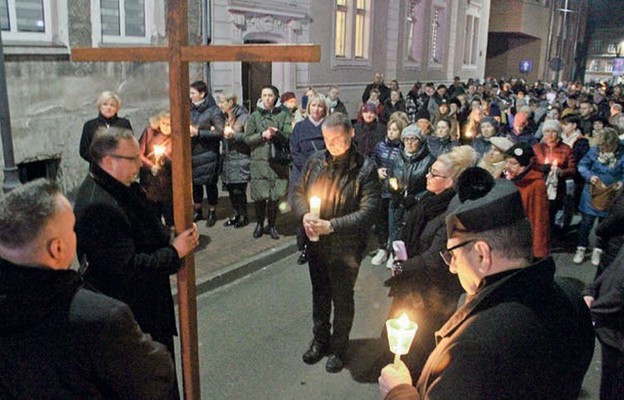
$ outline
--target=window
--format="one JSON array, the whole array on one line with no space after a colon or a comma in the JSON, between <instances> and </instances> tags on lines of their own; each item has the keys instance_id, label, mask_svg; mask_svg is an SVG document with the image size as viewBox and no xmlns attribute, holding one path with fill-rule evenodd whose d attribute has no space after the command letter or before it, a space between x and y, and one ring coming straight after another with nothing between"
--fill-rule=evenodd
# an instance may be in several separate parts
<instances>
[{"instance_id":1,"label":"window","mask_svg":"<svg viewBox=\"0 0 624 400\"><path fill-rule=\"evenodd\" d=\"M93 37L95 44L104 43L144 43L149 42L149 28L148 24L150 18L145 0L96 0L97 6L92 11Z\"/></svg>"},{"instance_id":2,"label":"window","mask_svg":"<svg viewBox=\"0 0 624 400\"><path fill-rule=\"evenodd\" d=\"M595 40L594 42L593 40L593 45L592 47L594 52L601 52L602 48L602 42L599 40Z\"/></svg>"},{"instance_id":3,"label":"window","mask_svg":"<svg viewBox=\"0 0 624 400\"><path fill-rule=\"evenodd\" d=\"M463 65L476 65L477 61L478 34L479 32L479 18L475 16L471 15L466 15L466 22L464 38L464 48Z\"/></svg>"},{"instance_id":4,"label":"window","mask_svg":"<svg viewBox=\"0 0 624 400\"><path fill-rule=\"evenodd\" d=\"M406 3L405 19L407 35L405 45L405 59L407 62L420 63L423 61L423 57L424 29L426 25L425 20L425 5L423 0L411 0Z\"/></svg>"},{"instance_id":5,"label":"window","mask_svg":"<svg viewBox=\"0 0 624 400\"><path fill-rule=\"evenodd\" d=\"M335 0L335 27L334 52L335 58L339 63L343 61L348 62L367 60L369 57L370 40L371 0Z\"/></svg>"},{"instance_id":6,"label":"window","mask_svg":"<svg viewBox=\"0 0 624 400\"><path fill-rule=\"evenodd\" d=\"M591 64L590 65L590 69L592 72L596 72L600 71L601 64L600 62L596 60L592 60Z\"/></svg>"},{"instance_id":7,"label":"window","mask_svg":"<svg viewBox=\"0 0 624 400\"><path fill-rule=\"evenodd\" d=\"M10 40L50 41L52 36L50 24L50 18L51 12L50 5L50 1L42 0L0 0L0 27L3 32L3 39Z\"/></svg>"},{"instance_id":8,"label":"window","mask_svg":"<svg viewBox=\"0 0 624 400\"><path fill-rule=\"evenodd\" d=\"M608 46L608 53L616 53L616 44L614 43L610 43Z\"/></svg>"},{"instance_id":9,"label":"window","mask_svg":"<svg viewBox=\"0 0 624 400\"><path fill-rule=\"evenodd\" d=\"M445 9L442 7L433 7L431 22L430 58L433 63L442 63L443 58L444 56L443 51L445 43Z\"/></svg>"},{"instance_id":10,"label":"window","mask_svg":"<svg viewBox=\"0 0 624 400\"><path fill-rule=\"evenodd\" d=\"M611 73L612 71L613 73L613 63L611 62L607 62L605 65L605 72Z\"/></svg>"}]
</instances>

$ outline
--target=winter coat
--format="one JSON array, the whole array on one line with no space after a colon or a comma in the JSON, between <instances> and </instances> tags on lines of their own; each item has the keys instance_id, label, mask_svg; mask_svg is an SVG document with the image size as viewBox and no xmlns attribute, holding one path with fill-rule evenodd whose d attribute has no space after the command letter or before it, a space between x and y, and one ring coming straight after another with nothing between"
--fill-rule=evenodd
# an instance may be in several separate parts
<instances>
[{"instance_id":1,"label":"winter coat","mask_svg":"<svg viewBox=\"0 0 624 400\"><path fill-rule=\"evenodd\" d=\"M334 231L331 235L321 235L317 245L322 247L324 253L329 258L346 254L352 254L359 264L364 256L370 230L374 222L380 202L380 187L376 169L374 163L357 152L353 145L342 159L334 159L327 150L320 151L309 157L293 196L293 209L300 220L304 214L310 211L309 200L313 195L321 198L320 219L330 220Z\"/></svg>"},{"instance_id":2,"label":"winter coat","mask_svg":"<svg viewBox=\"0 0 624 400\"><path fill-rule=\"evenodd\" d=\"M195 185L203 185L216 184L219 175L220 153L220 144L223 133L224 121L221 111L218 106L212 105L207 96L199 105L191 104L191 125L198 127L198 135L191 137L192 180Z\"/></svg>"},{"instance_id":3,"label":"winter coat","mask_svg":"<svg viewBox=\"0 0 624 400\"><path fill-rule=\"evenodd\" d=\"M620 249L624 247L624 190L614 202L609 211L608 215L597 225L595 233L601 239L604 246L601 261L601 270L608 268L616 257Z\"/></svg>"},{"instance_id":4,"label":"winter coat","mask_svg":"<svg viewBox=\"0 0 624 400\"><path fill-rule=\"evenodd\" d=\"M490 140L489 139L482 136L478 136L472 140L471 145L475 151L479 154L479 158L482 159L487 152L491 149L492 145Z\"/></svg>"},{"instance_id":5,"label":"winter coat","mask_svg":"<svg viewBox=\"0 0 624 400\"><path fill-rule=\"evenodd\" d=\"M334 102L330 102L329 98L328 100L327 98L328 115L337 112L343 113L343 114L348 116L348 113L345 105L340 99L336 99Z\"/></svg>"},{"instance_id":6,"label":"winter coat","mask_svg":"<svg viewBox=\"0 0 624 400\"><path fill-rule=\"evenodd\" d=\"M293 130L289 143L292 160L292 165L290 173L289 186L289 199L292 200L292 195L298 183L304 166L309 156L318 151L325 149L325 144L322 133L321 124L315 125L308 117L305 120L297 124Z\"/></svg>"},{"instance_id":7,"label":"winter coat","mask_svg":"<svg viewBox=\"0 0 624 400\"><path fill-rule=\"evenodd\" d=\"M0 399L171 399L175 375L171 358L167 349L142 332L137 325L128 306L118 301L82 288L80 275L72 270L55 270L44 268L19 266L0 259L0 357Z\"/></svg>"},{"instance_id":8,"label":"winter coat","mask_svg":"<svg viewBox=\"0 0 624 400\"><path fill-rule=\"evenodd\" d=\"M585 183L581 197L579 208L580 212L590 215L600 217L604 217L608 214L608 210L600 211L596 210L591 204L590 185L589 181L592 176L596 176L607 186L619 181L624 181L624 145L620 144L615 152L616 156L616 161L614 165L610 166L599 161L599 156L600 152L597 146L590 149L583 159L579 162L578 167L579 174L585 179Z\"/></svg>"},{"instance_id":9,"label":"winter coat","mask_svg":"<svg viewBox=\"0 0 624 400\"><path fill-rule=\"evenodd\" d=\"M90 151L90 147L94 136L98 129L105 127L116 127L128 129L132 131L132 127L129 121L125 118L118 117L116 113L112 118L106 118L100 113L98 113L98 117L88 121L84 124L80 142L79 151L80 156L86 161L90 163L92 162Z\"/></svg>"},{"instance_id":10,"label":"winter coat","mask_svg":"<svg viewBox=\"0 0 624 400\"><path fill-rule=\"evenodd\" d=\"M363 93L362 98L362 103L366 103L369 99L371 90L374 88L379 89L380 93L379 99L382 104L390 97L390 90L384 83L378 84L372 83L367 85Z\"/></svg>"},{"instance_id":11,"label":"winter coat","mask_svg":"<svg viewBox=\"0 0 624 400\"><path fill-rule=\"evenodd\" d=\"M396 112L405 112L405 103L401 98L397 103L393 104L389 99L384 102L383 112L380 116L380 122L387 125L388 122L392 114Z\"/></svg>"},{"instance_id":12,"label":"winter coat","mask_svg":"<svg viewBox=\"0 0 624 400\"><path fill-rule=\"evenodd\" d=\"M431 136L427 136L427 147L429 148L429 152L436 158L445 153L451 151L454 147L458 146L458 142L451 140L450 135L445 138L440 138L434 135L429 135Z\"/></svg>"},{"instance_id":13,"label":"winter coat","mask_svg":"<svg viewBox=\"0 0 624 400\"><path fill-rule=\"evenodd\" d=\"M560 184L564 184L565 179L570 179L574 178L577 172L576 167L576 161L571 148L567 145L559 141L553 148L544 143L538 143L532 146L535 154L535 168L547 176L550 170L555 163L560 172L559 177Z\"/></svg>"},{"instance_id":14,"label":"winter coat","mask_svg":"<svg viewBox=\"0 0 624 400\"><path fill-rule=\"evenodd\" d=\"M83 277L87 284L100 292L124 302L129 305L143 331L151 334L154 339L162 342L176 333L175 317L169 275L176 273L181 264L177 251L170 244L170 233L153 211L139 185L135 183L127 187L102 170L98 165L92 164L92 174L87 176L78 191L75 204L77 242L79 259L87 258L88 266Z\"/></svg>"},{"instance_id":15,"label":"winter coat","mask_svg":"<svg viewBox=\"0 0 624 400\"><path fill-rule=\"evenodd\" d=\"M392 141L387 137L381 141L378 142L374 149L374 161L378 169L381 168L385 168L388 172L392 166L393 161L398 157L401 152L401 144L400 140ZM388 199L392 197L388 190L388 180L386 177L381 184L381 196Z\"/></svg>"},{"instance_id":16,"label":"winter coat","mask_svg":"<svg viewBox=\"0 0 624 400\"><path fill-rule=\"evenodd\" d=\"M535 136L531 128L527 126L518 134L514 133L514 131L510 132L506 137L514 144L522 142L528 143L532 146L536 144L538 140Z\"/></svg>"},{"instance_id":17,"label":"winter coat","mask_svg":"<svg viewBox=\"0 0 624 400\"><path fill-rule=\"evenodd\" d=\"M589 312L580 295L569 283L554 278L555 265L551 257L524 268L508 271L486 277L481 283L476 294L453 315L436 334L437 346L429 357L415 388L408 385L399 385L388 393L386 400L409 399L577 399L582 386L583 378L591 361L595 344L593 329Z\"/></svg>"},{"instance_id":18,"label":"winter coat","mask_svg":"<svg viewBox=\"0 0 624 400\"><path fill-rule=\"evenodd\" d=\"M548 256L550 251L550 235L549 208L545 184L543 175L538 171L532 169L528 169L516 179L513 182L519 191L527 218L531 222L533 234L533 246L534 256L541 258Z\"/></svg>"},{"instance_id":19,"label":"winter coat","mask_svg":"<svg viewBox=\"0 0 624 400\"><path fill-rule=\"evenodd\" d=\"M172 139L171 135L164 135L157 129L148 126L144 131L139 141L142 164L140 172L140 183L146 193L148 199L155 202L166 204L172 204L173 200L172 189L172 168L171 163ZM164 146L164 153L157 158L154 151L154 146ZM152 167L156 165L160 166L157 175L152 174Z\"/></svg>"},{"instance_id":20,"label":"winter coat","mask_svg":"<svg viewBox=\"0 0 624 400\"><path fill-rule=\"evenodd\" d=\"M355 123L354 128L355 134L352 142L359 153L367 157L372 157L376 144L384 139L387 135L386 126L378 121L375 121L369 124L363 122Z\"/></svg>"},{"instance_id":21,"label":"winter coat","mask_svg":"<svg viewBox=\"0 0 624 400\"><path fill-rule=\"evenodd\" d=\"M277 201L287 193L289 166L271 162L270 157L272 150L272 146L281 146L289 148L289 140L292 130L292 115L277 107L272 110L266 110L260 105L249 117L245 130L244 142L251 148L251 197L253 201L269 200ZM274 127L277 131L276 135L269 141L262 139L262 133L270 126Z\"/></svg>"},{"instance_id":22,"label":"winter coat","mask_svg":"<svg viewBox=\"0 0 624 400\"><path fill-rule=\"evenodd\" d=\"M429 169L436 159L430 153L426 144L421 144L417 152L409 157L405 152L404 149L400 152L399 156L395 158L389 171L387 176L396 178L400 191L395 199L398 202L397 206L402 206L408 209L415 204L417 197L426 191L426 175Z\"/></svg>"},{"instance_id":23,"label":"winter coat","mask_svg":"<svg viewBox=\"0 0 624 400\"><path fill-rule=\"evenodd\" d=\"M246 183L250 181L250 156L251 150L244 140L244 131L246 123L250 115L244 107L236 104L232 110L235 121L228 121L228 115L223 112L222 117L227 125L232 127L235 133L235 137L228 139L222 138L222 163L221 176L224 184Z\"/></svg>"}]
</instances>

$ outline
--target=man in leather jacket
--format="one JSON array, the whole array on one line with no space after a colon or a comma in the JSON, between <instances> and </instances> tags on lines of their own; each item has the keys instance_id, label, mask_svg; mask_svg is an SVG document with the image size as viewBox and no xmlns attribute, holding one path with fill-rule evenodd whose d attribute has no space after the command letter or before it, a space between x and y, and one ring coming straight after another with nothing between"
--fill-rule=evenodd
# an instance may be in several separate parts
<instances>
[{"instance_id":1,"label":"man in leather jacket","mask_svg":"<svg viewBox=\"0 0 624 400\"><path fill-rule=\"evenodd\" d=\"M344 366L350 333L354 316L354 287L360 264L364 256L368 237L378 205L380 188L375 165L356 151L351 141L354 132L348 117L341 113L333 113L323 122L322 129L326 149L311 155L303 169L302 177L293 197L294 208L309 238L319 237L318 241L311 241L308 246L309 270L312 286L313 314L313 339L308 350L303 354L303 361L311 365L320 361L325 355L329 355L325 370L331 373L340 372ZM309 199L315 195L321 199L320 217L310 213ZM330 317L333 303L334 309L333 334L331 330Z\"/></svg>"}]
</instances>

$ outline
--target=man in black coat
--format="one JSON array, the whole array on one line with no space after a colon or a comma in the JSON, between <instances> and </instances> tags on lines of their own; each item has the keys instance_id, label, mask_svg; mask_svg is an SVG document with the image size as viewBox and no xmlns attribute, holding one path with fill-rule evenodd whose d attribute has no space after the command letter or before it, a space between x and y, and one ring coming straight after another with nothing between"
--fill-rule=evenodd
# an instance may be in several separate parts
<instances>
[{"instance_id":1,"label":"man in black coat","mask_svg":"<svg viewBox=\"0 0 624 400\"><path fill-rule=\"evenodd\" d=\"M76 253L76 237L73 230L75 219L70 204L57 185L41 179L18 188L0 200L0 322L0 399L172 399L175 392L173 363L166 348L141 331L128 307L117 300L83 289L79 273L70 269Z\"/></svg>"},{"instance_id":2,"label":"man in black coat","mask_svg":"<svg viewBox=\"0 0 624 400\"><path fill-rule=\"evenodd\" d=\"M379 72L374 74L374 79L373 83L367 85L363 93L362 98L362 103L365 104L369 100L371 89L378 89L380 93L379 100L382 105L390 96L390 88L387 87L384 82L384 74Z\"/></svg>"},{"instance_id":3,"label":"man in black coat","mask_svg":"<svg viewBox=\"0 0 624 400\"><path fill-rule=\"evenodd\" d=\"M75 208L77 221L75 230L78 238L78 254L82 262L87 262L84 277L87 284L96 290L128 304L142 329L164 345L173 353L173 337L176 333L174 310L169 275L176 273L180 266L180 259L192 251L198 245L199 235L196 226L183 232L171 240L171 233L157 216L141 188L135 180L141 165L139 145L131 131L115 128L97 134L91 147L93 162L90 174L86 177L77 194Z\"/></svg>"},{"instance_id":4,"label":"man in black coat","mask_svg":"<svg viewBox=\"0 0 624 400\"><path fill-rule=\"evenodd\" d=\"M304 363L313 364L321 360L325 355L329 355L326 366L327 372L334 373L341 371L345 363L350 331L354 317L354 287L360 264L365 252L368 236L378 208L380 187L375 164L357 152L351 144L353 129L347 115L335 113L326 118L321 127L326 149L311 155L303 169L302 176L293 196L293 207L301 220L306 233L311 240L308 246L309 271L312 285L313 315L313 330L314 338L303 356ZM310 199L313 195L321 199L320 215L313 215L310 211ZM330 315L334 303L333 334L331 330Z\"/></svg>"},{"instance_id":5,"label":"man in black coat","mask_svg":"<svg viewBox=\"0 0 624 400\"><path fill-rule=\"evenodd\" d=\"M577 399L594 351L594 337L590 314L580 295L570 284L554 279L555 265L551 257L531 264L533 251L531 226L524 213L520 194L511 182L499 179L494 187L481 198L466 201L450 210L446 218L447 248L441 255L467 292L467 300L436 334L437 346L428 359L415 388L411 384L411 376L403 363L397 369L392 363L383 369L379 382L382 395L387 399Z\"/></svg>"}]
</instances>

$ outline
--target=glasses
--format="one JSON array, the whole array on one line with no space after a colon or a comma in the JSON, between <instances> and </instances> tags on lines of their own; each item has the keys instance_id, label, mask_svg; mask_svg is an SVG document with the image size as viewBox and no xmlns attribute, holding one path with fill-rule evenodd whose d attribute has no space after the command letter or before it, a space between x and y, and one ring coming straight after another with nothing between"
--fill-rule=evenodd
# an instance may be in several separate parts
<instances>
[{"instance_id":1,"label":"glasses","mask_svg":"<svg viewBox=\"0 0 624 400\"><path fill-rule=\"evenodd\" d=\"M450 248L445 249L444 251L440 251L439 253L444 262L447 266L450 266L454 257L453 251L457 249L467 245L473 242L477 241L477 239L472 239L460 243Z\"/></svg>"},{"instance_id":2,"label":"glasses","mask_svg":"<svg viewBox=\"0 0 624 400\"><path fill-rule=\"evenodd\" d=\"M140 160L140 156L127 156L115 154L109 154L109 156L113 158L126 160L131 161L136 163L137 162Z\"/></svg>"},{"instance_id":3,"label":"glasses","mask_svg":"<svg viewBox=\"0 0 624 400\"><path fill-rule=\"evenodd\" d=\"M432 167L429 167L428 172L433 178L449 178L448 176L440 175L433 171Z\"/></svg>"}]
</instances>

